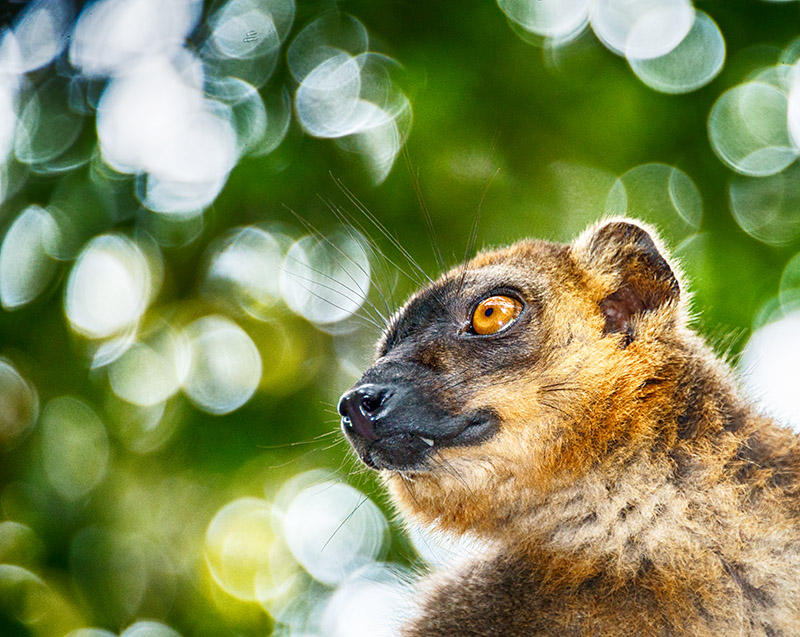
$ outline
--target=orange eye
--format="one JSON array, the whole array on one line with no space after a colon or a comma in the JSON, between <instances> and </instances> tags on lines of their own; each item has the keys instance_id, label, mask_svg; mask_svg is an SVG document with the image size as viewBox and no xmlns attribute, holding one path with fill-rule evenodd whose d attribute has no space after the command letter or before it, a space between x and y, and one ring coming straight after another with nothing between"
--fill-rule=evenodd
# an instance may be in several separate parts
<instances>
[{"instance_id":1,"label":"orange eye","mask_svg":"<svg viewBox=\"0 0 800 637\"><path fill-rule=\"evenodd\" d=\"M497 333L506 328L518 317L522 309L522 304L516 299L505 296L492 296L483 300L476 308L472 318L472 330L479 335L488 335Z\"/></svg>"}]
</instances>

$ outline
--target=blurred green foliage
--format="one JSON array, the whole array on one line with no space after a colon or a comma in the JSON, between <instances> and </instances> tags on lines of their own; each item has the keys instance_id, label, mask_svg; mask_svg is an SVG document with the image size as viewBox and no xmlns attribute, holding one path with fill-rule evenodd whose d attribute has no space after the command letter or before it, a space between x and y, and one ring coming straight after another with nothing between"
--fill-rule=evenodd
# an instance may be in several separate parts
<instances>
[{"instance_id":1,"label":"blurred green foliage","mask_svg":"<svg viewBox=\"0 0 800 637\"><path fill-rule=\"evenodd\" d=\"M161 244L164 283L142 321L142 334L164 322L182 326L206 314L228 314L248 333L262 357L264 380L246 405L221 417L205 413L180 393L167 400L156 439L142 443L135 412L110 390L106 368L89 369L86 339L75 332L64 316L65 283L76 256L59 261L57 274L37 299L18 309L0 311L0 353L38 393L38 421L3 444L0 463L0 563L22 567L36 582L14 571L0 579L0 632L4 635L54 635L90 625L117 633L140 618L157 619L185 635L270 634L274 619L257 603L238 600L217 587L205 563L205 532L222 506L241 497L273 499L288 478L314 468L326 467L376 500L393 519L375 478L359 469L343 443L331 444L338 425L335 402L368 361L377 331L368 325L338 336L322 331L278 303L266 310L268 321L233 311L222 296L202 293L210 245L232 228L262 223L298 239L309 226L327 234L340 224L331 207L340 207L359 224L370 225L339 183L351 191L432 277L437 271L433 241L451 266L462 260L479 210L478 248L533 236L566 241L606 213L606 199L616 179L638 166L655 163L677 168L692 181L702 200L702 219L697 230L666 233L691 282L698 328L720 346L738 352L754 328L754 319L778 293L783 270L800 245L796 232L771 246L746 233L731 214L728 187L735 174L712 152L707 133L708 114L721 93L778 61L782 51L799 33L797 2L697 2L717 22L726 40L727 58L722 74L705 87L685 95L662 95L641 84L623 59L606 50L589 31L560 49L544 51L519 39L493 2L299 1L291 38L324 11L334 8L359 18L370 34L371 48L391 56L401 65L397 81L413 106L413 125L404 149L384 183L372 185L358 157L341 151L329 140L311 138L294 120L285 140L266 157L243 157L232 171L223 190L203 214L199 235L181 246ZM0 205L0 237L27 206L67 199L85 238L107 232L140 233L148 228L134 195L135 177L119 174L100 195L90 180L90 163L62 173L29 174L23 187ZM48 438L41 421L53 399L78 397L106 428L107 460L96 483L77 495L60 491L47 474ZM411 565L417 557L394 522L385 559ZM284 47L276 72L260 93L297 86L286 68ZM399 265L410 267L389 241L373 229L377 244ZM62 70L56 62L29 75L35 87ZM414 282L396 275L395 305L415 288ZM655 209L649 219L666 228L675 210ZM433 222L434 238L420 209L417 188ZM108 214L104 196L114 197L116 214Z\"/></svg>"}]
</instances>

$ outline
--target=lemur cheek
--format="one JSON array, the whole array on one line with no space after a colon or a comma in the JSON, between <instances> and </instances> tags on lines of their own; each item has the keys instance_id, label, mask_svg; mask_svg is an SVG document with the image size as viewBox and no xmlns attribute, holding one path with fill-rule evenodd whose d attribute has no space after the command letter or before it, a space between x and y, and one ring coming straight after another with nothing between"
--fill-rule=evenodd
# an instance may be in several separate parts
<instances>
[{"instance_id":1,"label":"lemur cheek","mask_svg":"<svg viewBox=\"0 0 800 637\"><path fill-rule=\"evenodd\" d=\"M515 383L501 382L496 382L485 388L474 393L472 397L465 406L468 410L485 409L493 411L497 416L503 428L515 427L514 423L521 423L532 422L540 419L543 407L539 403L536 389L529 381Z\"/></svg>"}]
</instances>

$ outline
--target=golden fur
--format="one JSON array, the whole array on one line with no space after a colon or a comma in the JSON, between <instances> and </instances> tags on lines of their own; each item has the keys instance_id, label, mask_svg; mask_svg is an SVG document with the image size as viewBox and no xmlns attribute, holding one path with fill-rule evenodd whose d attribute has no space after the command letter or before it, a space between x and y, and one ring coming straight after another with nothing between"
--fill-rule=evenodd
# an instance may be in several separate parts
<instances>
[{"instance_id":1,"label":"golden fur","mask_svg":"<svg viewBox=\"0 0 800 637\"><path fill-rule=\"evenodd\" d=\"M435 573L427 583L420 616L402 633L408 637L550 635L800 635L800 446L797 436L757 413L740 395L728 366L688 327L685 285L652 230L629 220L610 220L589 229L569 246L529 240L479 256L435 285L461 278L458 294L480 289L482 282L499 280L523 290L534 318L504 339L517 339L520 360L497 369L484 365L473 349L461 351L442 339L428 341L422 352L413 349L424 327L378 358L411 357L442 380L429 390L449 411L492 410L499 422L496 433L478 444L437 448L422 471L380 471L399 510L411 519L456 534L469 533L492 542L497 550L454 573Z\"/></svg>"}]
</instances>

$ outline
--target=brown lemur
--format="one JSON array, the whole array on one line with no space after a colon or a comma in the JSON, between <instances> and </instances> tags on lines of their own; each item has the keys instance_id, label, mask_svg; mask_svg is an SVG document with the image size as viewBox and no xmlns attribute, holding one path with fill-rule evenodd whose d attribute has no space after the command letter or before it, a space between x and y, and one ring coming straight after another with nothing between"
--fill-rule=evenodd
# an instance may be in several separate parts
<instances>
[{"instance_id":1,"label":"brown lemur","mask_svg":"<svg viewBox=\"0 0 800 637\"><path fill-rule=\"evenodd\" d=\"M457 534L468 534L490 541L491 551L452 572L436 572L423 582L419 615L403 628L404 637L572 635L800 635L800 438L763 416L741 396L730 369L688 326L685 284L655 234L641 223L619 218L599 223L568 245L532 240L482 254L414 295L396 315L379 344L378 359L339 403L343 430L364 463L380 472L399 510L411 520Z\"/></svg>"}]
</instances>

